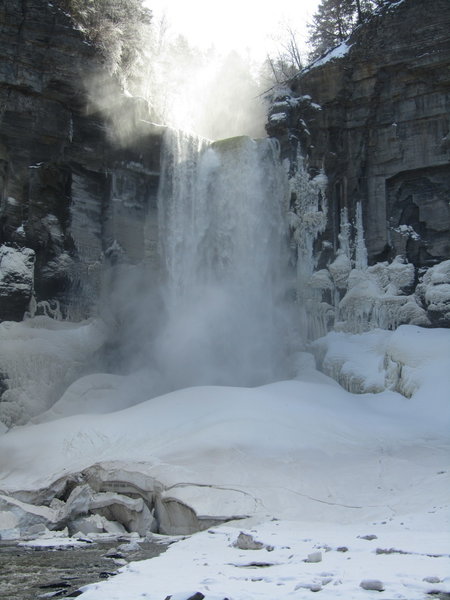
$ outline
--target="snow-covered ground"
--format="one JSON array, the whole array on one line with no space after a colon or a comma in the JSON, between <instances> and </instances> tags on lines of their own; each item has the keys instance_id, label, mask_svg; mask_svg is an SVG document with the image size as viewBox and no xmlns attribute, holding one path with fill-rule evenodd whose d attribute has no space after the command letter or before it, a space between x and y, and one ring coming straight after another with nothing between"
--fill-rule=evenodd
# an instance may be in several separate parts
<instances>
[{"instance_id":1,"label":"snow-covered ground","mask_svg":"<svg viewBox=\"0 0 450 600\"><path fill-rule=\"evenodd\" d=\"M375 389L378 393L353 394L303 360L303 368L297 379L270 384L258 388L194 387L177 391L110 414L78 415L13 429L0 437L0 522L10 531L32 524L38 518L54 525L60 516L97 508L107 495L86 490L93 465L128 481L152 493L167 529L179 534L186 525L186 506L205 525L236 516L248 519L221 526L214 526L174 544L162 557L126 566L116 578L86 587L82 600L126 600L139 598L185 600L198 591L209 600L243 600L259 598L307 598L314 590L323 598L351 598L420 599L429 591L450 591L449 398L450 380L450 331L403 326L393 332L379 331L356 335L335 333L315 343L315 349L326 370L344 383L357 381L358 390ZM75 499L50 501L58 487L54 482L72 476L81 491ZM234 545L242 530L263 544L260 549L245 550ZM116 409L123 393L123 407L128 404L123 378L114 395ZM88 384L95 397L95 375ZM105 392L103 375L100 384L102 399ZM80 407L86 408L86 397L80 397ZM77 395L71 393L71 413ZM37 504L31 517L29 502ZM57 414L65 414L63 402Z\"/></svg>"},{"instance_id":2,"label":"snow-covered ground","mask_svg":"<svg viewBox=\"0 0 450 600\"><path fill-rule=\"evenodd\" d=\"M401 525L398 519L384 524L379 522L355 525L329 525L318 522L267 521L259 524L238 524L234 527L222 526L195 535L170 547L168 551L159 557L124 567L119 575L106 582L87 586L80 598L84 600L123 600L141 598L159 600L171 596L172 600L186 600L198 592L208 600L300 599L310 598L312 592L319 592L320 599L406 599L424 599L426 592L449 589L448 535L443 532L431 534L424 529L411 529L413 521L407 518ZM235 546L241 531L265 545L260 550L243 550ZM375 590L364 589L361 584Z\"/></svg>"}]
</instances>

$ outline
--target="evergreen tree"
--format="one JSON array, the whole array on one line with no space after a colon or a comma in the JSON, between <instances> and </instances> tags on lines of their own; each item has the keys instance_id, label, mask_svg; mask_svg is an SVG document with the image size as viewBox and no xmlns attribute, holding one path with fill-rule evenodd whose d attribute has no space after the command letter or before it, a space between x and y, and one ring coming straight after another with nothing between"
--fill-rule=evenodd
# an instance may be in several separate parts
<instances>
[{"instance_id":1,"label":"evergreen tree","mask_svg":"<svg viewBox=\"0 0 450 600\"><path fill-rule=\"evenodd\" d=\"M57 0L56 3L69 13L76 24L84 33L91 43L95 44L105 59L110 71L119 75L124 81L132 75L141 57L149 31L152 15L150 10L143 6L142 0Z\"/></svg>"},{"instance_id":2,"label":"evergreen tree","mask_svg":"<svg viewBox=\"0 0 450 600\"><path fill-rule=\"evenodd\" d=\"M313 60L319 57L332 48L338 45L350 35L355 26L363 22L373 11L378 6L382 5L383 0L321 0L317 11L313 17L312 23L308 26L310 30L310 36L308 42L312 49L309 59Z\"/></svg>"}]
</instances>

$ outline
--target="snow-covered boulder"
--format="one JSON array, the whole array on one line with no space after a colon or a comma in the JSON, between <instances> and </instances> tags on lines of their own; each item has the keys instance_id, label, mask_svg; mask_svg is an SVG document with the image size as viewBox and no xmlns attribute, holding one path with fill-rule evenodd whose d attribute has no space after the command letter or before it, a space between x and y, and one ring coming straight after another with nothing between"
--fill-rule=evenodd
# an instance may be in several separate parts
<instances>
[{"instance_id":1,"label":"snow-covered boulder","mask_svg":"<svg viewBox=\"0 0 450 600\"><path fill-rule=\"evenodd\" d=\"M421 298L432 323L440 326L450 326L450 259L436 265L427 270L420 283L417 287L417 295Z\"/></svg>"},{"instance_id":2,"label":"snow-covered boulder","mask_svg":"<svg viewBox=\"0 0 450 600\"><path fill-rule=\"evenodd\" d=\"M34 268L35 254L33 250L25 247L17 249L4 245L0 247L0 320L20 320L23 316L31 299L33 290Z\"/></svg>"}]
</instances>

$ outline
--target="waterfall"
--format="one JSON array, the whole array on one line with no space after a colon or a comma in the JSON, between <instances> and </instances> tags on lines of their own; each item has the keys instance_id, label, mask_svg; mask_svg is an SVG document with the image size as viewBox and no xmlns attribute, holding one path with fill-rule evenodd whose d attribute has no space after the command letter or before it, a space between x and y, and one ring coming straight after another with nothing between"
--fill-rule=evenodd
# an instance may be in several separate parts
<instances>
[{"instance_id":1,"label":"waterfall","mask_svg":"<svg viewBox=\"0 0 450 600\"><path fill-rule=\"evenodd\" d=\"M162 294L165 310L164 319L155 347L156 366L170 381L171 387L205 384L256 385L287 376L286 338L290 320L287 314L286 271L288 261L285 217L288 191L286 174L279 160L276 141L268 139L258 140L242 137L210 142L186 133L168 129L165 135L158 203L159 225L159 248L162 266Z\"/></svg>"}]
</instances>

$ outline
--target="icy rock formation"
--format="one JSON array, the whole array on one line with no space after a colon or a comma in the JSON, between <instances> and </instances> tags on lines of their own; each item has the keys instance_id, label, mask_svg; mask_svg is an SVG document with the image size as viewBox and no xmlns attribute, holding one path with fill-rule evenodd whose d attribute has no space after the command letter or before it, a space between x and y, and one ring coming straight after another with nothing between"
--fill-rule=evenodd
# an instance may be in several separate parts
<instances>
[{"instance_id":1,"label":"icy rock formation","mask_svg":"<svg viewBox=\"0 0 450 600\"><path fill-rule=\"evenodd\" d=\"M7 426L26 423L30 418L49 408L61 395L65 388L77 378L83 370L94 367L92 358L105 342L106 332L104 324L94 320L75 323L60 321L44 316L40 316L18 323L7 321L0 323L0 393L0 421Z\"/></svg>"},{"instance_id":2,"label":"icy rock formation","mask_svg":"<svg viewBox=\"0 0 450 600\"><path fill-rule=\"evenodd\" d=\"M405 295L404 289L410 287L414 279L414 267L401 257L396 257L392 263L378 263L364 270L354 269L349 274L347 291L338 306L339 321L334 324L337 329L359 333L373 328L394 329L401 324L409 323L423 325L430 325L425 311L415 295Z\"/></svg>"},{"instance_id":3,"label":"icy rock formation","mask_svg":"<svg viewBox=\"0 0 450 600\"><path fill-rule=\"evenodd\" d=\"M168 534L190 534L234 518L243 518L251 514L251 502L248 507L250 512L221 515L215 514L214 504L225 502L232 511L232 492L208 487L207 494L205 487L187 486L182 485L167 489L159 482L145 473L146 467L142 464L130 466L111 462L95 464L81 472L65 476L51 483L48 487L36 491L19 492L12 496L0 495L0 540L29 536L37 525L43 525L48 530L58 531L67 528L71 535L78 534L137 532L141 537L153 532ZM242 506L243 493L236 493L240 500L235 504ZM194 500L195 510L188 505Z\"/></svg>"},{"instance_id":4,"label":"icy rock formation","mask_svg":"<svg viewBox=\"0 0 450 600\"><path fill-rule=\"evenodd\" d=\"M416 289L416 294L421 300L426 309L432 323L439 326L446 326L450 321L450 260L447 260L427 270Z\"/></svg>"},{"instance_id":5,"label":"icy rock formation","mask_svg":"<svg viewBox=\"0 0 450 600\"><path fill-rule=\"evenodd\" d=\"M315 355L318 365L322 371L340 383L344 388L353 393L379 393L386 389L391 389L410 399L416 393L429 408L431 412L440 408L434 408L434 400L442 393L444 398L447 394L445 390L448 383L450 348L450 338L446 329L430 329L408 325L400 327L394 331L375 329L362 334L355 334L340 332L331 332L311 344L311 348ZM445 379L441 389L433 390L433 382L438 381L437 374Z\"/></svg>"},{"instance_id":6,"label":"icy rock formation","mask_svg":"<svg viewBox=\"0 0 450 600\"><path fill-rule=\"evenodd\" d=\"M302 284L316 293L316 301L307 305L309 320L317 325L309 327L309 336L312 340L332 329L357 333L376 328L393 329L402 324L412 324L426 326L436 323L443 325L449 325L448 312L448 260L426 271L420 284L416 288L417 269L402 256L395 257L391 262L383 261L368 267L362 218L361 205L358 204L353 227L349 222L346 208L341 213L341 229L338 237L339 243L335 258L323 269L313 272ZM322 317L327 314L326 323Z\"/></svg>"},{"instance_id":7,"label":"icy rock formation","mask_svg":"<svg viewBox=\"0 0 450 600\"><path fill-rule=\"evenodd\" d=\"M35 252L29 248L16 249L5 245L0 247L0 313L6 320L18 320L22 319L24 314L27 309L33 293Z\"/></svg>"}]
</instances>

